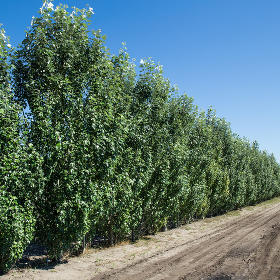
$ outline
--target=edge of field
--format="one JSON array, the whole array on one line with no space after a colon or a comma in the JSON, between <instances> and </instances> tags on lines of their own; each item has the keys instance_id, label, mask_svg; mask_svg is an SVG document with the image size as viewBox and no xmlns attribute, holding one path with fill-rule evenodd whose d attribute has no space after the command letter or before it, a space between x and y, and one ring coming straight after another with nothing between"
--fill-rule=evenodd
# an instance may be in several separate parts
<instances>
[{"instance_id":1,"label":"edge of field","mask_svg":"<svg viewBox=\"0 0 280 280\"><path fill-rule=\"evenodd\" d=\"M154 235L149 235L142 238L134 243L128 241L119 243L115 246L101 249L87 249L82 255L75 257L71 257L64 263L53 266L45 266L38 268L26 268L22 269L17 267L13 269L8 273L0 277L1 280L21 279L32 279L49 280L54 279L59 280L70 279L91 279L98 274L119 269L139 263L173 249L190 241L196 240L215 231L224 224L231 222L241 216L249 215L249 213L262 211L262 209L270 207L280 202L280 196L253 206L249 206L236 210L228 212L222 215L198 220L180 227L163 232L159 232Z\"/></svg>"}]
</instances>

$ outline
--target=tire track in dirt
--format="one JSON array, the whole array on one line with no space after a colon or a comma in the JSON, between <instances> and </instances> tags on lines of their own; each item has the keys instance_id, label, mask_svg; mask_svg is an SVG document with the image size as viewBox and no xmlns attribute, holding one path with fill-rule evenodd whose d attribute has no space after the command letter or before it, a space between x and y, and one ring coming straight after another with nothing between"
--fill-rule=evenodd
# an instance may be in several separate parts
<instances>
[{"instance_id":1,"label":"tire track in dirt","mask_svg":"<svg viewBox=\"0 0 280 280\"><path fill-rule=\"evenodd\" d=\"M151 279L155 280L162 279L206 279L217 272L221 275L226 275L230 279L234 279L234 273L239 273L238 277L246 277L243 279L249 279L250 273L252 274L253 262L257 262L259 266L267 266L264 261L269 258L273 261L279 255L279 250L272 253L276 241L273 240L278 240L279 226L271 227L279 220L280 205L276 205L256 214L255 212L240 218L233 222L226 223L222 228L215 230L197 239L192 240L178 246L174 246L147 259L144 259L135 264L128 266L123 269L115 270L109 273L97 276L92 280L111 279L117 279L121 280L128 279L142 280L147 279ZM264 247L268 251L264 252L259 248L258 255L254 258L250 255L255 252L259 244L264 244L260 241L263 236L268 240ZM258 278L251 279L274 279L263 276L267 274L266 270L262 270L262 273L258 274ZM232 268L237 263L237 269L232 269L228 272L222 272L228 269L227 263L230 263ZM274 234L270 232L271 228ZM263 257L262 261L259 256ZM267 232L265 236L263 232ZM233 252L237 252L236 256Z\"/></svg>"},{"instance_id":2,"label":"tire track in dirt","mask_svg":"<svg viewBox=\"0 0 280 280\"><path fill-rule=\"evenodd\" d=\"M211 238L215 238L215 236L221 233L224 233L231 232L237 227L239 227L241 222L246 221L249 217L253 216L257 219L258 217L263 215L263 213L255 214L257 213L252 213L248 215L239 219L237 220L239 221L225 223L221 229L218 229L206 234L192 240L186 242L182 244L170 247L168 249L159 252L146 259L141 259L141 260L130 265L122 269L120 269L114 270L109 273L93 278L93 280L100 280L111 279L110 277L114 276L119 273L123 273L127 270L131 268L135 269L135 266L142 265L140 264L146 263L159 256L163 256L163 258L165 253L171 252L179 248L179 249L188 245L198 242L203 246L202 242L204 242L203 240L209 237ZM176 255L172 258L168 258L167 261L170 262L179 261L182 256L178 256ZM218 241L224 238L224 236L217 238L216 241ZM268 212L272 211L272 209L267 209L266 212ZM205 244L209 242L208 238L205 242ZM169 265L168 263L167 266Z\"/></svg>"},{"instance_id":3,"label":"tire track in dirt","mask_svg":"<svg viewBox=\"0 0 280 280\"><path fill-rule=\"evenodd\" d=\"M278 274L278 277L274 279L280 279L280 250L279 246L280 242L280 224L275 224L277 225L272 226L272 230L268 236L264 236L262 241L263 245L257 250L254 257L255 261L255 268L253 273L252 273L255 279L273 279L274 275Z\"/></svg>"}]
</instances>

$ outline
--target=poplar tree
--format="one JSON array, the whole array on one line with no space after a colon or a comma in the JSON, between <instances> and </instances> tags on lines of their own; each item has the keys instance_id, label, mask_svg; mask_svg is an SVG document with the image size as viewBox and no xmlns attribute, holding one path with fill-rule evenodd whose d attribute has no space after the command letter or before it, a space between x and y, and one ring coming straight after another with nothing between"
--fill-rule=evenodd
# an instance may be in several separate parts
<instances>
[{"instance_id":1,"label":"poplar tree","mask_svg":"<svg viewBox=\"0 0 280 280\"><path fill-rule=\"evenodd\" d=\"M36 207L40 192L43 187L43 180L41 170L41 160L31 144L29 144L27 139L28 129L24 120L22 108L15 103L11 82L11 70L12 66L11 59L13 54L13 50L5 34L4 29L0 29L0 272L7 271L22 255L27 246L33 238L37 216Z\"/></svg>"}]
</instances>

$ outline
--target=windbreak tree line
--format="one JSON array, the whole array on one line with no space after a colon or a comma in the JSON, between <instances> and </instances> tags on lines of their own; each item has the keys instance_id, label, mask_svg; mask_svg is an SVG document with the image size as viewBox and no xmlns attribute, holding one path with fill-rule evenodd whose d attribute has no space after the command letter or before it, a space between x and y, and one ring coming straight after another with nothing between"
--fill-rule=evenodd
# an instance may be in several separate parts
<instances>
[{"instance_id":1,"label":"windbreak tree line","mask_svg":"<svg viewBox=\"0 0 280 280\"><path fill-rule=\"evenodd\" d=\"M40 11L40 15L32 20L31 28L26 32L26 37L16 51L12 49L2 28L0 36L0 271L5 272L20 258L28 244L35 238L47 247L49 256L58 261L66 252L92 243L96 237L102 237L110 244L129 238L133 241L146 234L152 234L162 229L175 227L194 219L214 215L272 198L280 194L280 168L274 157L260 150L256 142L251 143L235 135L226 120L216 117L214 110L209 109L207 113L200 112L189 96L179 94L163 76L162 68L151 60L141 61L139 74L124 47L117 55L111 55L104 44L105 39L99 30L89 34L88 30L92 9L73 9L70 13L64 5L54 8L51 2L46 1Z\"/></svg>"}]
</instances>

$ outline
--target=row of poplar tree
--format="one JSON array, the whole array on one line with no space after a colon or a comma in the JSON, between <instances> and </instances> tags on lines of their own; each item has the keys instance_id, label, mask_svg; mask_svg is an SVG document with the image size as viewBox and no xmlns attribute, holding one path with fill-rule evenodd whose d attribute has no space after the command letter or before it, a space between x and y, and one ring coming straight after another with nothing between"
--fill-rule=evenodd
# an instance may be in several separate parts
<instances>
[{"instance_id":1,"label":"row of poplar tree","mask_svg":"<svg viewBox=\"0 0 280 280\"><path fill-rule=\"evenodd\" d=\"M35 239L46 246L50 257L57 260L72 248L90 244L97 237L102 237L110 244L129 238L133 241L146 234L151 234L164 228L172 228L196 218L214 215L271 198L280 194L280 168L274 157L260 150L256 143L251 143L233 133L225 120L217 117L211 108L207 113L200 112L190 98L177 92L163 76L161 67L150 60L142 61L138 71L124 48L116 55L111 55L104 45L104 38L99 31L89 33L91 9L73 9L71 13L63 6L55 8L46 1L38 17L34 18L23 42L16 50L10 47L3 28L0 32L0 270L7 271L22 255L28 244Z\"/></svg>"}]
</instances>

